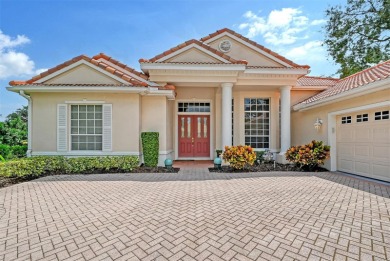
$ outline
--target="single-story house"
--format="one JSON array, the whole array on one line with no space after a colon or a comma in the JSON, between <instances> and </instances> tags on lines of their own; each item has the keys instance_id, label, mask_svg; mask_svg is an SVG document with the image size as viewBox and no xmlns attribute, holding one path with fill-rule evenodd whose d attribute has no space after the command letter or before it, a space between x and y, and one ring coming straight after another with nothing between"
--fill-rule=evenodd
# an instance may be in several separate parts
<instances>
[{"instance_id":1,"label":"single-story house","mask_svg":"<svg viewBox=\"0 0 390 261\"><path fill-rule=\"evenodd\" d=\"M390 98L390 60L343 79L307 76L310 66L296 63L229 29L222 29L198 40L191 39L152 58L139 60L141 71L136 70L102 53L92 57L81 55L25 81L11 81L8 90L19 93L29 101L29 124L28 155L41 155L89 156L96 155L141 155L140 133L147 131L160 132L160 165L166 159L214 159L216 149L222 149L227 145L247 144L258 150L269 150L275 154L278 161L283 162L286 150L292 145L304 144L314 139L323 141L331 146L331 158L326 165L328 169L342 171L390 181L390 122L389 118Z\"/></svg>"}]
</instances>

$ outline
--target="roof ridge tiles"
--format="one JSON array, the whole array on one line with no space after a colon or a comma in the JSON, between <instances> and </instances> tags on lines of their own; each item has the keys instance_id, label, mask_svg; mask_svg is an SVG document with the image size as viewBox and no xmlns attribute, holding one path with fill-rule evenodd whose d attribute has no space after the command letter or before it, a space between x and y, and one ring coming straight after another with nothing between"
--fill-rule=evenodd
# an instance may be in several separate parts
<instances>
[{"instance_id":1,"label":"roof ridge tiles","mask_svg":"<svg viewBox=\"0 0 390 261\"><path fill-rule=\"evenodd\" d=\"M96 60L101 59L101 58L110 62L114 64L119 67L123 68L125 70L129 71L129 72L141 77L142 78L146 80L148 80L148 76L141 72L115 59L109 56L104 53L100 53L96 55L92 57L92 58Z\"/></svg>"}]
</instances>

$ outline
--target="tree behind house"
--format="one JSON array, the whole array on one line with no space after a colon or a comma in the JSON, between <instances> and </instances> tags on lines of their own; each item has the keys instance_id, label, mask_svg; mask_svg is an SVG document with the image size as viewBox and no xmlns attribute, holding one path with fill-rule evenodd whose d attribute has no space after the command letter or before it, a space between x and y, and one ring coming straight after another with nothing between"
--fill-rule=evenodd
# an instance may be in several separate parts
<instances>
[{"instance_id":1,"label":"tree behind house","mask_svg":"<svg viewBox=\"0 0 390 261\"><path fill-rule=\"evenodd\" d=\"M343 7L339 5L333 6L326 10L326 15L328 19L325 29L325 39L324 43L326 46L329 54L333 60L342 67L338 72L342 78L350 75L370 67L374 64L390 59L390 0L347 0L347 5Z\"/></svg>"}]
</instances>

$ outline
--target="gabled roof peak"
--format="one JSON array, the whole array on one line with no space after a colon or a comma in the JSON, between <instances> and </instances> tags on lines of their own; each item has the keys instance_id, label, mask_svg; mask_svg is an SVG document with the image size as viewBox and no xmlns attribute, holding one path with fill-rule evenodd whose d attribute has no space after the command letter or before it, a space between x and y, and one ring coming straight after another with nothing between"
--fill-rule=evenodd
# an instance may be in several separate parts
<instances>
[{"instance_id":1,"label":"gabled roof peak","mask_svg":"<svg viewBox=\"0 0 390 261\"><path fill-rule=\"evenodd\" d=\"M133 86L143 86L145 87L149 85L144 82L139 81L127 74L114 68L103 62L94 58L102 58L108 60L102 57L109 57L102 53L92 58L85 55L80 55L73 58L42 73L26 81L11 81L8 83L12 86L21 85L32 84L41 79L51 74L61 70L79 61L83 60L96 66L122 79L127 82ZM113 64L115 60L111 59L111 61ZM127 67L126 65L123 66Z\"/></svg>"},{"instance_id":2,"label":"gabled roof peak","mask_svg":"<svg viewBox=\"0 0 390 261\"><path fill-rule=\"evenodd\" d=\"M279 60L291 66L292 67L300 67L308 69L311 67L308 65L301 65L297 64L283 56L271 50L244 36L228 28L223 28L200 39L201 42L207 42L211 39L216 37L224 33L228 33L257 48L265 52Z\"/></svg>"},{"instance_id":3,"label":"gabled roof peak","mask_svg":"<svg viewBox=\"0 0 390 261\"><path fill-rule=\"evenodd\" d=\"M141 63L150 62L159 62L160 59L176 52L184 48L193 44L194 44L216 55L225 60L229 61L230 63L237 64L247 64L247 61L243 60L237 60L219 51L200 41L195 39L191 39L174 47L150 59L142 59L144 58L139 59L140 64Z\"/></svg>"}]
</instances>

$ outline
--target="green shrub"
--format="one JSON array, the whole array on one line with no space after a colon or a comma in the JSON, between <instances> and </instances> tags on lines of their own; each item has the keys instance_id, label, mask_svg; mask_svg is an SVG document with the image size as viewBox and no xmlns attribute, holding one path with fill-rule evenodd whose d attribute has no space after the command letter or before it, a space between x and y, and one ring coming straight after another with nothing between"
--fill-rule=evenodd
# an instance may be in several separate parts
<instances>
[{"instance_id":1,"label":"green shrub","mask_svg":"<svg viewBox=\"0 0 390 261\"><path fill-rule=\"evenodd\" d=\"M263 163L264 161L264 156L266 152L264 151L255 151L256 155L256 163L259 164Z\"/></svg>"},{"instance_id":2,"label":"green shrub","mask_svg":"<svg viewBox=\"0 0 390 261\"><path fill-rule=\"evenodd\" d=\"M144 161L145 166L150 167L156 167L158 163L159 153L159 133L157 132L142 132L141 134L142 146Z\"/></svg>"},{"instance_id":3,"label":"green shrub","mask_svg":"<svg viewBox=\"0 0 390 261\"><path fill-rule=\"evenodd\" d=\"M40 157L35 157L11 160L7 162L0 162L0 176L9 177L39 176L49 174L79 174L102 173L122 173L131 171L139 165L139 159L135 156L124 156L102 157L83 157L67 158L59 156L38 156Z\"/></svg>"},{"instance_id":4,"label":"green shrub","mask_svg":"<svg viewBox=\"0 0 390 261\"><path fill-rule=\"evenodd\" d=\"M1 163L0 164L0 175L4 177L16 177L35 176L39 176L45 173L45 163L46 162L37 160L38 161L27 159L20 159L16 160L13 160Z\"/></svg>"},{"instance_id":5,"label":"green shrub","mask_svg":"<svg viewBox=\"0 0 390 261\"><path fill-rule=\"evenodd\" d=\"M11 148L9 145L4 144L0 144L0 155L5 159L10 159L12 157L12 153Z\"/></svg>"},{"instance_id":6,"label":"green shrub","mask_svg":"<svg viewBox=\"0 0 390 261\"><path fill-rule=\"evenodd\" d=\"M228 162L229 162L230 166L235 169L242 169L247 165L253 165L253 164L256 159L256 154L254 150L249 146L237 145L239 146L225 146L225 150L223 154L223 159Z\"/></svg>"},{"instance_id":7,"label":"green shrub","mask_svg":"<svg viewBox=\"0 0 390 261\"><path fill-rule=\"evenodd\" d=\"M12 157L17 158L22 158L26 157L27 150L27 146L25 145L15 145L10 147L12 155Z\"/></svg>"},{"instance_id":8,"label":"green shrub","mask_svg":"<svg viewBox=\"0 0 390 261\"><path fill-rule=\"evenodd\" d=\"M311 171L315 169L320 165L323 165L325 160L330 157L330 146L324 145L322 141L316 141L314 139L311 143L304 145L294 146L288 149L286 153L286 159L289 161L294 163L295 165L304 170Z\"/></svg>"},{"instance_id":9,"label":"green shrub","mask_svg":"<svg viewBox=\"0 0 390 261\"><path fill-rule=\"evenodd\" d=\"M5 158L4 160L3 156L0 155L0 162L5 162Z\"/></svg>"}]
</instances>

